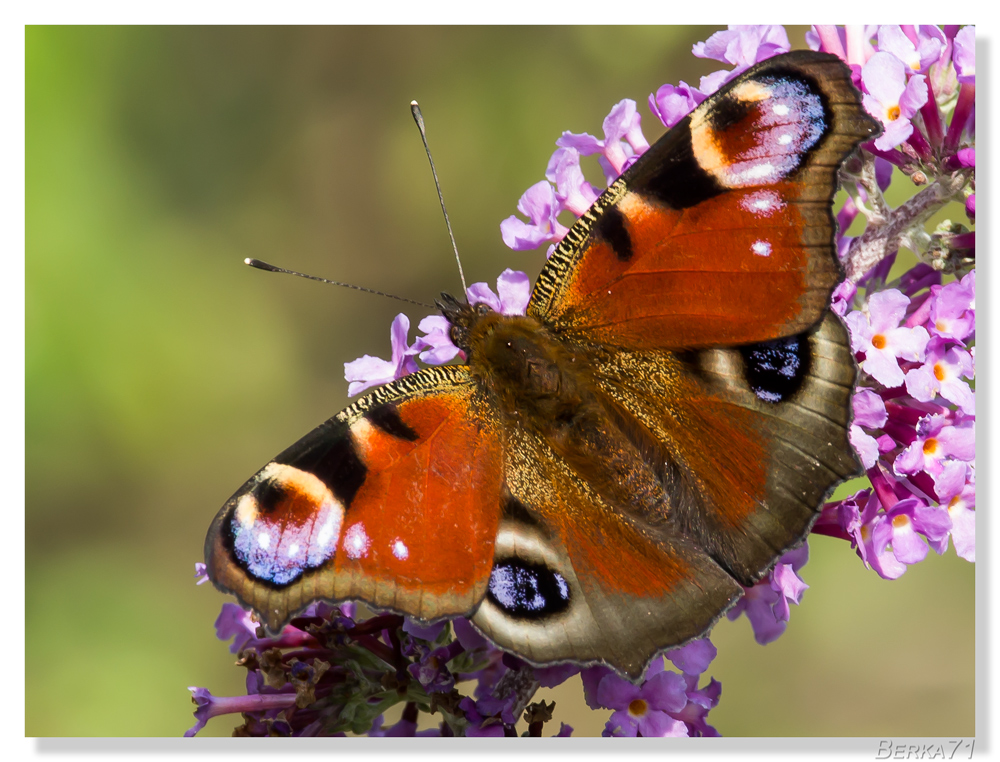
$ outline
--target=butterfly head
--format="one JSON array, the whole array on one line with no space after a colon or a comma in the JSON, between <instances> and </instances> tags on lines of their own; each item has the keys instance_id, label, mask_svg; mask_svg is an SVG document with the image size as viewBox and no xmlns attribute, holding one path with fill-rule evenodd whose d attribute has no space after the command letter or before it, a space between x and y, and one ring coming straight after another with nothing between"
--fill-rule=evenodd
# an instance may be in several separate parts
<instances>
[{"instance_id":1,"label":"butterfly head","mask_svg":"<svg viewBox=\"0 0 1000 762\"><path fill-rule=\"evenodd\" d=\"M478 303L472 304L461 301L447 293L442 293L440 299L435 302L450 325L450 337L453 343L463 351L468 358L471 354L473 329L485 318L494 314L494 310L488 305L484 303Z\"/></svg>"}]
</instances>

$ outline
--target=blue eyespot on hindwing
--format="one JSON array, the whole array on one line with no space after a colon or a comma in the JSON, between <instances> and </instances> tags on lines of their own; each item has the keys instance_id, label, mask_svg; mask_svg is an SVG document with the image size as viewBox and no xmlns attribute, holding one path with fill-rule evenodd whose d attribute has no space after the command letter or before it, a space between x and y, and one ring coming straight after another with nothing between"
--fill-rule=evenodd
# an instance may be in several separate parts
<instances>
[{"instance_id":1,"label":"blue eyespot on hindwing","mask_svg":"<svg viewBox=\"0 0 1000 762\"><path fill-rule=\"evenodd\" d=\"M766 402L775 403L787 400L798 391L809 372L810 362L809 341L806 334L738 348L743 358L745 376L748 384L757 397Z\"/></svg>"},{"instance_id":2,"label":"blue eyespot on hindwing","mask_svg":"<svg viewBox=\"0 0 1000 762\"><path fill-rule=\"evenodd\" d=\"M540 564L528 563L511 557L496 563L492 569L487 595L491 602L510 616L521 618L538 618L559 613L568 608L570 599L568 583L561 575Z\"/></svg>"}]
</instances>

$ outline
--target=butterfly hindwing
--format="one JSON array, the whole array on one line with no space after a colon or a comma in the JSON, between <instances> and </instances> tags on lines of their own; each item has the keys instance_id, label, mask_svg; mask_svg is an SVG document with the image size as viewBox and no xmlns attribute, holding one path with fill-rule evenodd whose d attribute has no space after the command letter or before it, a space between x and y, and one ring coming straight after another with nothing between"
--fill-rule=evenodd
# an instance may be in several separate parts
<instances>
[{"instance_id":1,"label":"butterfly hindwing","mask_svg":"<svg viewBox=\"0 0 1000 762\"><path fill-rule=\"evenodd\" d=\"M249 480L220 510L205 542L208 574L218 587L233 592L243 604L259 612L270 630L275 631L300 609L317 599L359 599L428 620L469 612L484 595L490 573L499 514L502 460L496 422L478 398L466 366L447 366L421 371L373 391L290 447Z\"/></svg>"},{"instance_id":2,"label":"butterfly hindwing","mask_svg":"<svg viewBox=\"0 0 1000 762\"><path fill-rule=\"evenodd\" d=\"M652 351L611 353L598 363L595 377L610 409L618 409L633 437L651 442L649 449L668 464L664 480L670 499L670 523L692 539L744 586L754 584L783 552L798 543L814 522L824 497L838 482L860 471L847 437L855 372L846 331L837 317L829 312L817 328L794 338L746 348L705 350L680 354Z\"/></svg>"},{"instance_id":3,"label":"butterfly hindwing","mask_svg":"<svg viewBox=\"0 0 1000 762\"><path fill-rule=\"evenodd\" d=\"M655 527L635 519L609 503L540 436L524 429L509 429L505 445L507 493L495 548L494 567L487 596L473 617L474 624L500 646L538 664L565 661L608 664L637 680L653 655L664 647L677 645L703 633L742 593L735 581L696 544L666 526Z\"/></svg>"},{"instance_id":4,"label":"butterfly hindwing","mask_svg":"<svg viewBox=\"0 0 1000 762\"><path fill-rule=\"evenodd\" d=\"M592 352L582 373L591 379L597 400L583 399L567 424L542 421L504 427L505 489L489 591L472 621L496 643L539 665L557 661L602 662L637 680L654 654L702 635L736 599L809 531L824 497L835 484L859 470L846 436L855 371L844 326L829 312L819 325L802 335L750 347L691 350L682 353L604 349Z\"/></svg>"},{"instance_id":5,"label":"butterfly hindwing","mask_svg":"<svg viewBox=\"0 0 1000 762\"><path fill-rule=\"evenodd\" d=\"M540 274L527 311L574 341L636 349L688 349L760 342L804 332L819 320L840 275L833 247L834 221L830 211L839 163L863 140L875 136L878 124L864 113L846 66L834 56L800 50L764 61L730 82L669 131L621 175L570 230Z\"/></svg>"}]
</instances>

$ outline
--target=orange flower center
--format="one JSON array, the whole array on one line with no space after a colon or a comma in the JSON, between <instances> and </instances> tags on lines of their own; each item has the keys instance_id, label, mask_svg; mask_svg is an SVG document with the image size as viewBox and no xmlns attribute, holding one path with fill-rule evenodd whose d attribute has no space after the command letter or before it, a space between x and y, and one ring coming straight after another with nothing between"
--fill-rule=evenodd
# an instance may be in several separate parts
<instances>
[{"instance_id":1,"label":"orange flower center","mask_svg":"<svg viewBox=\"0 0 1000 762\"><path fill-rule=\"evenodd\" d=\"M632 716L641 717L645 715L647 711L647 702L642 699L638 698L631 701L629 705L629 712Z\"/></svg>"},{"instance_id":2,"label":"orange flower center","mask_svg":"<svg viewBox=\"0 0 1000 762\"><path fill-rule=\"evenodd\" d=\"M882 334L877 334L873 336L871 342L873 347L877 349L881 349L885 348L887 342L885 338Z\"/></svg>"},{"instance_id":3,"label":"orange flower center","mask_svg":"<svg viewBox=\"0 0 1000 762\"><path fill-rule=\"evenodd\" d=\"M898 105L894 105L887 110L887 117L889 121L893 121L897 120L900 116L900 109Z\"/></svg>"},{"instance_id":4,"label":"orange flower center","mask_svg":"<svg viewBox=\"0 0 1000 762\"><path fill-rule=\"evenodd\" d=\"M942 381L946 379L946 374L944 369L941 363L935 363L934 368L934 375L937 380Z\"/></svg>"},{"instance_id":5,"label":"orange flower center","mask_svg":"<svg viewBox=\"0 0 1000 762\"><path fill-rule=\"evenodd\" d=\"M909 522L909 518L904 514L900 514L892 518L892 523L894 528L898 529L906 526Z\"/></svg>"},{"instance_id":6,"label":"orange flower center","mask_svg":"<svg viewBox=\"0 0 1000 762\"><path fill-rule=\"evenodd\" d=\"M938 443L935 438L929 438L924 442L923 447L923 452L928 455L932 454L936 451Z\"/></svg>"}]
</instances>

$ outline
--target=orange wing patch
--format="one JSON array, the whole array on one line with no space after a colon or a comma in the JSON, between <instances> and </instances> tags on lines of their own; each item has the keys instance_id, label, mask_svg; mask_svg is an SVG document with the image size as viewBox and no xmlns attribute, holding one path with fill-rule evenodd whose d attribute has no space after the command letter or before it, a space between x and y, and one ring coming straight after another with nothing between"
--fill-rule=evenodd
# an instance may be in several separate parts
<instances>
[{"instance_id":1,"label":"orange wing patch","mask_svg":"<svg viewBox=\"0 0 1000 762\"><path fill-rule=\"evenodd\" d=\"M397 409L399 421L413 433L404 438L374 425L364 416L350 426L368 475L346 513L342 552L337 554L336 572L395 585L398 595L409 597L422 594L431 598L484 590L490 573L500 505L500 454L498 438L483 433L475 417L469 414L468 400L457 396L404 400Z\"/></svg>"},{"instance_id":2,"label":"orange wing patch","mask_svg":"<svg viewBox=\"0 0 1000 762\"><path fill-rule=\"evenodd\" d=\"M567 324L567 332L580 335L582 340L632 348L682 348L747 343L781 334L796 325L806 300L818 303L836 281L837 271L831 259L824 270L811 271L802 242L803 221L795 203L796 187L788 182L769 188L732 192L705 201L691 209L675 210L655 205L635 193L627 193L618 204L633 249L641 254L624 261L617 257L611 243L597 237L584 251L582 265L573 275L556 322Z\"/></svg>"},{"instance_id":3,"label":"orange wing patch","mask_svg":"<svg viewBox=\"0 0 1000 762\"><path fill-rule=\"evenodd\" d=\"M842 479L858 472L848 439L849 403L855 372L846 332L836 315L829 312L820 325L801 340L801 351L810 357L796 389L770 402L758 395L746 379L746 358L740 349L714 349L681 358L665 352L613 353L597 364L595 381L611 407L635 418L662 448L662 458L674 464L664 481L671 500L671 521L744 585L754 583L779 554L801 540L815 518L826 493Z\"/></svg>"}]
</instances>

